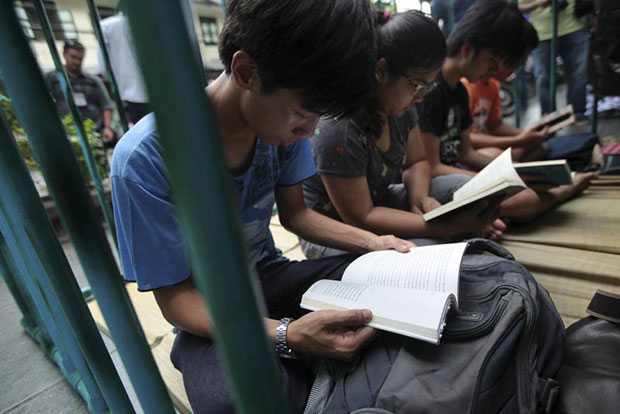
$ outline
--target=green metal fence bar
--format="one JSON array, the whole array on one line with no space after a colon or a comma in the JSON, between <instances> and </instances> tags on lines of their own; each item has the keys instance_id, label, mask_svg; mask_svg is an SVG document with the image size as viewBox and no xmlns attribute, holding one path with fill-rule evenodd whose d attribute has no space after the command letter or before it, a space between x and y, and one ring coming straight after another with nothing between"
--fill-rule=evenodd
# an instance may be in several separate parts
<instances>
[{"instance_id":1,"label":"green metal fence bar","mask_svg":"<svg viewBox=\"0 0 620 414\"><path fill-rule=\"evenodd\" d=\"M9 263L9 257L5 248L5 242L4 237L0 233L0 272L4 281L16 303L23 317L23 324L33 328L38 325L34 314L32 310L33 306L31 302L20 287L17 281L13 270Z\"/></svg>"},{"instance_id":2,"label":"green metal fence bar","mask_svg":"<svg viewBox=\"0 0 620 414\"><path fill-rule=\"evenodd\" d=\"M24 287L28 297L32 298L33 306L39 317L39 323L34 326L24 326L25 331L32 336L42 349L57 365L66 378L87 403L89 407L96 412L101 413L105 412L108 407L85 359L56 296L53 293L53 289L43 274L41 265L34 265L38 260L33 253L31 246L24 248L23 243L28 244L27 237L22 230L19 235L9 223L16 220L8 220L4 204L0 204L0 229L5 235L10 246L7 250L13 252L16 258L13 272ZM32 265L37 266L36 275Z\"/></svg>"},{"instance_id":3,"label":"green metal fence bar","mask_svg":"<svg viewBox=\"0 0 620 414\"><path fill-rule=\"evenodd\" d=\"M86 0L89 10L91 22L95 35L100 47L101 54L106 71L107 78L110 84L111 92L116 104L120 122L124 133L128 131L128 124L123 102L121 98L110 62L108 53L101 30L100 23L100 16L97 8L93 0Z\"/></svg>"},{"instance_id":4,"label":"green metal fence bar","mask_svg":"<svg viewBox=\"0 0 620 414\"><path fill-rule=\"evenodd\" d=\"M77 133L87 166L89 172L107 225L113 237L115 248L117 244L113 214L110 203L103 187L100 173L91 150L80 113L75 103L69 78L61 61L56 46L56 44L48 17L43 5L42 0L34 0L33 3L35 5L48 46L51 55L55 65L58 78L69 109L72 115L76 128Z\"/></svg>"},{"instance_id":5,"label":"green metal fence bar","mask_svg":"<svg viewBox=\"0 0 620 414\"><path fill-rule=\"evenodd\" d=\"M519 84L520 78L524 75L524 71L525 63L523 66L515 71L513 90L514 95L515 117L515 125L518 129L521 124L521 100ZM514 4L518 7L519 0L514 0Z\"/></svg>"},{"instance_id":6,"label":"green metal fence bar","mask_svg":"<svg viewBox=\"0 0 620 414\"><path fill-rule=\"evenodd\" d=\"M44 322L43 316L39 311L34 301L33 296L29 292L21 278L16 277L20 270L12 255L5 239L0 231L0 255L3 261L2 266L3 276L9 286L8 278L17 291L14 294L11 288L11 292L17 303L19 296L30 313L29 318L22 312L23 317L21 324L25 331L33 337L44 351L52 344L51 336Z\"/></svg>"},{"instance_id":7,"label":"green metal fence bar","mask_svg":"<svg viewBox=\"0 0 620 414\"><path fill-rule=\"evenodd\" d=\"M241 235L231 186L219 140L215 113L203 89L180 5L176 2L152 2L135 0L124 3L149 95L156 114L163 156L170 173L176 208L191 259L194 280L206 299L215 328L216 341L229 379L237 408L241 413L277 413L286 410L274 361L273 347L267 339L263 322L264 305L250 274L245 247ZM151 27L167 27L167 31L154 31Z\"/></svg>"},{"instance_id":8,"label":"green metal fence bar","mask_svg":"<svg viewBox=\"0 0 620 414\"><path fill-rule=\"evenodd\" d=\"M593 92L593 106L591 118L591 130L593 134L597 134L598 128L598 102L599 98L598 94L594 91Z\"/></svg>"},{"instance_id":9,"label":"green metal fence bar","mask_svg":"<svg viewBox=\"0 0 620 414\"><path fill-rule=\"evenodd\" d=\"M69 382L82 397L88 405L90 409L98 413L104 413L108 407L74 336L69 324L57 299L52 293L48 283L39 284L33 275L28 274L31 269L24 270L21 265L22 271L14 272L21 275L19 279L23 282L29 295L33 298L37 312L41 317L41 324L34 327L24 326L26 332L31 335L52 361L56 363ZM4 207L0 205L0 228L4 234L7 234L7 239L17 257L16 262L23 263L28 261L27 255L23 254L24 249L21 243L24 239L23 232L19 235L14 234L6 215ZM41 335L40 327L45 327L49 337ZM38 279L42 280L40 274Z\"/></svg>"},{"instance_id":10,"label":"green metal fence bar","mask_svg":"<svg viewBox=\"0 0 620 414\"><path fill-rule=\"evenodd\" d=\"M114 409L131 409L131 405L86 304L67 260L26 166L4 120L0 116L0 188L1 192L0 205L1 214L0 229L5 238L13 237L8 245L16 262L22 267L21 277L28 285L29 277L37 282L30 284L29 290L41 314L47 307L53 321L47 321L46 326L52 332L55 326L61 333L54 338L55 345L67 350L71 360L88 386L90 393L99 394L95 381L99 384L109 406ZM73 367L64 367L70 376Z\"/></svg>"},{"instance_id":11,"label":"green metal fence bar","mask_svg":"<svg viewBox=\"0 0 620 414\"><path fill-rule=\"evenodd\" d=\"M555 111L556 107L556 67L557 45L558 21L558 15L557 0L552 0L552 34L550 46L550 53L549 60L550 58L549 75L549 112Z\"/></svg>"},{"instance_id":12,"label":"green metal fence bar","mask_svg":"<svg viewBox=\"0 0 620 414\"><path fill-rule=\"evenodd\" d=\"M20 277L26 286L28 294L32 294L38 314L42 316L40 324L32 326L22 325L27 333L34 339L45 353L58 367L69 382L85 401L92 412L99 413L104 413L108 411L108 406L78 345L66 319L57 302L57 298L45 293L45 287L42 287L30 277ZM0 226L4 231L8 228L4 210L0 214ZM14 239L8 238L13 246L20 244ZM52 334L48 336L44 333L44 329ZM18 259L23 262L23 256ZM27 274L22 272L22 276Z\"/></svg>"},{"instance_id":13,"label":"green metal fence bar","mask_svg":"<svg viewBox=\"0 0 620 414\"><path fill-rule=\"evenodd\" d=\"M172 412L173 407L125 289L117 266L87 190L76 160L56 113L35 59L25 38L10 2L0 2L0 71L12 98L17 115L30 141L35 158L39 165L57 207L64 227L68 233L109 328L113 339L143 408L147 413Z\"/></svg>"}]
</instances>

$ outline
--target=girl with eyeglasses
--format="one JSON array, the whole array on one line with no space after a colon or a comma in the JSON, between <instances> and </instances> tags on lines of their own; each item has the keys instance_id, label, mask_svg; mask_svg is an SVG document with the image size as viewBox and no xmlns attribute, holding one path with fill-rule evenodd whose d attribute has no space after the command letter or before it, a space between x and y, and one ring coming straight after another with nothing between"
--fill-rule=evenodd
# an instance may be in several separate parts
<instances>
[{"instance_id":1,"label":"girl with eyeglasses","mask_svg":"<svg viewBox=\"0 0 620 414\"><path fill-rule=\"evenodd\" d=\"M304 197L307 205L325 215L382 234L392 234L422 244L443 242L454 236L474 233L481 234L497 217L497 206L480 203L446 220L425 222L422 214L450 200L453 192L470 178L465 175L456 174L431 179L429 166L420 134L415 106L433 86L446 55L446 44L443 34L435 22L421 13L411 11L397 14L377 13L378 52L372 98L356 116L349 118L322 117L310 141L318 174L304 182ZM344 252L301 240L302 249L308 258L313 258L336 255ZM501 229L494 234L500 236Z\"/></svg>"}]
</instances>

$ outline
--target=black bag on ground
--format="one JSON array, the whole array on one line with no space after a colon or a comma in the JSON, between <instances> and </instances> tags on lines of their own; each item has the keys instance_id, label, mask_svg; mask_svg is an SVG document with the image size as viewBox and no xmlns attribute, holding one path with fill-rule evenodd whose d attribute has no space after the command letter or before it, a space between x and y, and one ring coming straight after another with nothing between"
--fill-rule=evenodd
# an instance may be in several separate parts
<instances>
[{"instance_id":1,"label":"black bag on ground","mask_svg":"<svg viewBox=\"0 0 620 414\"><path fill-rule=\"evenodd\" d=\"M562 387L554 414L581 414L585 413L614 414L620 412L620 295L598 291L587 309L591 315L576 322L567 329L563 363L557 378Z\"/></svg>"},{"instance_id":2,"label":"black bag on ground","mask_svg":"<svg viewBox=\"0 0 620 414\"><path fill-rule=\"evenodd\" d=\"M584 134L582 135L564 136L552 137L546 141L548 148L547 159L566 159L571 169L575 171L583 171L592 162L592 154L594 146L599 143L599 139L598 135L592 134Z\"/></svg>"},{"instance_id":3,"label":"black bag on ground","mask_svg":"<svg viewBox=\"0 0 620 414\"><path fill-rule=\"evenodd\" d=\"M554 379L560 367L564 337L564 325L546 290L539 285L525 268L514 261L514 257L500 245L485 239L473 239L469 244L461 264L459 295L459 310L450 314L440 346L388 333L379 333L354 363L328 363L332 388L323 386L322 392L317 384L325 383L320 371L311 393L305 413L432 413L436 414L473 413L521 413L549 412L559 389Z\"/></svg>"}]
</instances>

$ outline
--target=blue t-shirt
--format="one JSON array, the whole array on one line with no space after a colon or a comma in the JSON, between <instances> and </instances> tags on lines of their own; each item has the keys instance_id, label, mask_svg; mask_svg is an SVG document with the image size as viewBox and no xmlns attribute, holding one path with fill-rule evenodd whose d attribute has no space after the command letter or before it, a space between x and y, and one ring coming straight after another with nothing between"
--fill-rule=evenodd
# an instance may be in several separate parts
<instances>
[{"instance_id":1,"label":"blue t-shirt","mask_svg":"<svg viewBox=\"0 0 620 414\"><path fill-rule=\"evenodd\" d=\"M139 290L150 290L179 283L187 279L191 273L189 261L171 195L168 172L163 162L154 114L149 114L134 126L118 143L114 152L111 169L112 193L120 257L126 281L137 281ZM287 147L267 145L258 138L251 166L241 175L231 177L238 204L252 267L258 263L266 264L285 259L275 247L269 226L275 200L274 189L276 185L295 185L316 173L308 141L303 139Z\"/></svg>"}]
</instances>

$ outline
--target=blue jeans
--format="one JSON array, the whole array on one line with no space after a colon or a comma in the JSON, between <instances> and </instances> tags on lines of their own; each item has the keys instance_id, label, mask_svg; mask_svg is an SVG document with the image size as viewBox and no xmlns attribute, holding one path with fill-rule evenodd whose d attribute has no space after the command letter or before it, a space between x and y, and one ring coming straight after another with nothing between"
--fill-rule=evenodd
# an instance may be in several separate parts
<instances>
[{"instance_id":1,"label":"blue jeans","mask_svg":"<svg viewBox=\"0 0 620 414\"><path fill-rule=\"evenodd\" d=\"M564 65L567 84L567 102L573 105L574 113L583 114L586 108L586 86L588 82L588 75L587 71L588 61L589 35L583 30L579 30L557 38L557 51L562 60ZM537 95L541 108L541 113L551 113L551 108L549 94L550 84L549 80L551 40L540 41L538 46L533 52L535 60L535 68Z\"/></svg>"}]
</instances>

